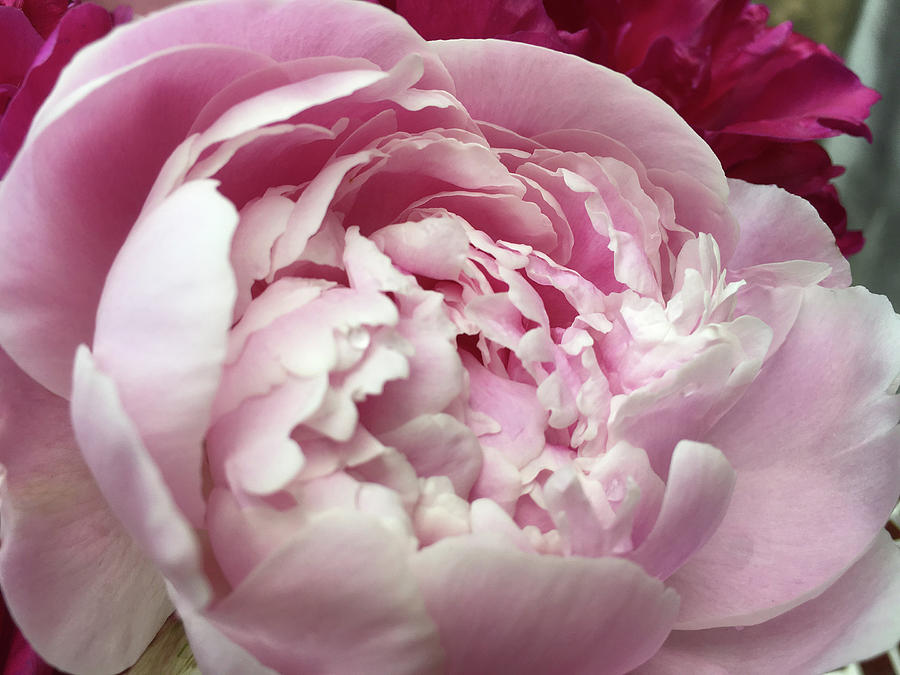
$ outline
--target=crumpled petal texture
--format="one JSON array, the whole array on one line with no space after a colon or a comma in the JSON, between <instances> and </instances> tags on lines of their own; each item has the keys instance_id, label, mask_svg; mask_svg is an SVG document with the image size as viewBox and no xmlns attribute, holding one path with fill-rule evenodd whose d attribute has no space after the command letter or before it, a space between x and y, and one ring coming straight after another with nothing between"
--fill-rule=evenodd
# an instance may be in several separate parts
<instances>
[{"instance_id":1,"label":"crumpled petal texture","mask_svg":"<svg viewBox=\"0 0 900 675\"><path fill-rule=\"evenodd\" d=\"M245 0L178 5L122 28L77 55L41 111L0 189L0 234L7 260L0 272L0 343L12 359L0 454L6 473L0 582L25 633L54 664L76 673L116 673L134 659L173 605L182 618L201 668L216 673L549 673L684 672L687 663L727 669L787 630L805 645L794 658L779 647L760 669L837 663L896 640L897 624L878 621L900 590L875 600L872 589L895 572L897 552L876 539L900 488L896 384L900 324L886 301L849 285L848 266L812 207L781 189L727 180L715 155L670 106L621 75L572 56L516 42L461 40L425 42L399 16L369 2ZM74 542L53 528L78 518L91 535ZM65 467L69 481L35 483L47 464ZM109 639L80 639L61 626L94 626ZM17 386L35 401L31 423L24 425ZM832 640L809 628L817 607ZM856 596L850 618L826 610ZM731 627L745 628L737 638L710 644ZM21 564L29 551L41 551L41 566ZM50 582L55 596L28 592Z\"/></svg>"}]
</instances>

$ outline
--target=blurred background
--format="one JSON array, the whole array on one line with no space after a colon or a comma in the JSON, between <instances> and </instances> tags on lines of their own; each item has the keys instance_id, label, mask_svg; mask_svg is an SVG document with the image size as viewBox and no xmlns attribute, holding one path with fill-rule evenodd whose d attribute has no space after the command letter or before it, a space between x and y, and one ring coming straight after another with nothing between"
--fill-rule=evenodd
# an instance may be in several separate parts
<instances>
[{"instance_id":1,"label":"blurred background","mask_svg":"<svg viewBox=\"0 0 900 675\"><path fill-rule=\"evenodd\" d=\"M791 20L798 31L826 45L841 56L865 84L879 91L883 97L872 109L868 122L875 140L870 146L864 139L847 137L826 140L824 144L836 164L846 166L846 173L834 181L847 211L849 228L863 231L866 243L862 251L850 258L854 282L891 299L896 310L900 310L900 115L900 40L896 38L900 17L900 0L763 0L772 10L770 24Z\"/></svg>"}]
</instances>

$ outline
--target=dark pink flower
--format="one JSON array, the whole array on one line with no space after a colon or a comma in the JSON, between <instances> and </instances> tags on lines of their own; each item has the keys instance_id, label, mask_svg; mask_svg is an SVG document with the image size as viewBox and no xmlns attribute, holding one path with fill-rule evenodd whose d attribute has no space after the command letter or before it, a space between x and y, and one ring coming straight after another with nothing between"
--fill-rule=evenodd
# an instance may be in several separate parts
<instances>
[{"instance_id":1,"label":"dark pink flower","mask_svg":"<svg viewBox=\"0 0 900 675\"><path fill-rule=\"evenodd\" d=\"M55 84L60 73L78 50L109 32L114 25L128 20L130 12L117 10L113 14L98 5L89 3L70 6L58 0L0 0L0 113L0 178L4 175L21 145L37 110Z\"/></svg>"},{"instance_id":2,"label":"dark pink flower","mask_svg":"<svg viewBox=\"0 0 900 675\"><path fill-rule=\"evenodd\" d=\"M792 31L790 23L767 27L768 8L741 0L640 0L462 0L448 4L442 0L380 0L406 18L425 38L494 37L527 42L579 55L623 73L668 102L708 141L722 162L727 175L760 184L776 184L811 201L832 230L842 252L848 256L863 247L862 233L847 230L845 213L829 181L842 171L813 140L846 133L872 139L864 121L879 94L868 88L828 48Z\"/></svg>"},{"instance_id":3,"label":"dark pink flower","mask_svg":"<svg viewBox=\"0 0 900 675\"><path fill-rule=\"evenodd\" d=\"M54 675L59 672L40 658L21 633L11 618L4 600L0 596L0 666L2 675Z\"/></svg>"}]
</instances>

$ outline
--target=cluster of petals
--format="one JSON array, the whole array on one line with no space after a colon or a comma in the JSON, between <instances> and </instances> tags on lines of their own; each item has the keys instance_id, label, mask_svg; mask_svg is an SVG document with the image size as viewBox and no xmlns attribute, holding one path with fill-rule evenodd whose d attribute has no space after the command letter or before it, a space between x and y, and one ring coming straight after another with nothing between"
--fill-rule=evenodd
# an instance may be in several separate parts
<instances>
[{"instance_id":1,"label":"cluster of petals","mask_svg":"<svg viewBox=\"0 0 900 675\"><path fill-rule=\"evenodd\" d=\"M425 38L500 38L525 42L576 54L625 74L672 105L713 148L729 176L760 184L776 184L808 200L830 227L842 252L848 256L863 247L863 233L847 229L847 215L830 180L843 170L833 165L826 151L814 140L845 133L872 139L864 120L878 97L825 46L793 31L790 23L768 27L769 9L745 0L651 0L642 3L625 0L471 0L447 3L440 0L379 0L404 16Z\"/></svg>"},{"instance_id":2,"label":"cluster of petals","mask_svg":"<svg viewBox=\"0 0 900 675\"><path fill-rule=\"evenodd\" d=\"M174 607L204 673L563 673L815 672L880 652L900 634L900 552L882 529L900 488L897 380L900 325L887 300L849 286L849 267L814 208L779 188L726 179L715 155L672 108L622 75L573 56L509 40L424 41L401 17L375 4L343 0L233 0L179 5L123 27L78 53L41 110L0 188L0 286L2 521L0 581L14 618L44 659L72 673L115 673L135 662Z\"/></svg>"}]
</instances>

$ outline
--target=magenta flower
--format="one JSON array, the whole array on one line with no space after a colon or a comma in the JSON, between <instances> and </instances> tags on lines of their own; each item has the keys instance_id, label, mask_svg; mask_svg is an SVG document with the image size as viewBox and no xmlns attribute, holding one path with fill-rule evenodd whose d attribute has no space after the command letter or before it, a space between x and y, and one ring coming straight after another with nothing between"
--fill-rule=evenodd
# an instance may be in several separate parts
<instances>
[{"instance_id":1,"label":"magenta flower","mask_svg":"<svg viewBox=\"0 0 900 675\"><path fill-rule=\"evenodd\" d=\"M879 94L861 84L858 78L828 49L791 30L790 24L767 28L768 8L741 0L543 0L481 0L446 2L442 0L382 0L382 4L398 11L426 38L495 37L526 42L574 53L625 74L672 105L713 148L729 176L760 184L776 184L810 201L830 227L842 252L848 256L863 247L862 233L847 230L846 213L829 181L843 170L831 164L827 152L811 140L846 133L871 139L864 121Z\"/></svg>"},{"instance_id":2,"label":"magenta flower","mask_svg":"<svg viewBox=\"0 0 900 675\"><path fill-rule=\"evenodd\" d=\"M13 622L10 616L4 600L0 597L0 666L2 675L55 675L56 670L44 662L27 641Z\"/></svg>"},{"instance_id":3,"label":"magenta flower","mask_svg":"<svg viewBox=\"0 0 900 675\"><path fill-rule=\"evenodd\" d=\"M109 32L113 25L129 20L130 11L125 8L112 13L92 3L70 5L57 1L42 2L31 0L10 2L3 0L0 10L0 179L4 175L23 141L36 112L56 82L60 73L78 50Z\"/></svg>"}]
</instances>

